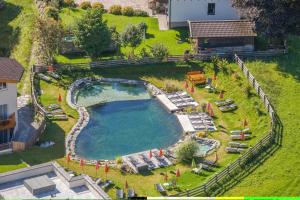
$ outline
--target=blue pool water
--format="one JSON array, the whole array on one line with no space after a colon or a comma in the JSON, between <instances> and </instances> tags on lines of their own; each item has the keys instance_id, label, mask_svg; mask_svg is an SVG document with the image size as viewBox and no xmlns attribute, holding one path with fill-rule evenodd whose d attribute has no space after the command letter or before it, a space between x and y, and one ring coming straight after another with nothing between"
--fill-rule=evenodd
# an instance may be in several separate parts
<instances>
[{"instance_id":1,"label":"blue pool water","mask_svg":"<svg viewBox=\"0 0 300 200\"><path fill-rule=\"evenodd\" d=\"M99 101L105 100L106 103L102 105L96 105L88 107L88 111L90 115L90 122L77 138L76 145L76 153L82 157L88 159L114 159L119 156L151 149L154 148L165 148L177 142L182 135L182 129L175 115L168 113L160 104L156 99L152 99L143 85L136 86L113 83L114 84L98 84L88 88L84 88L79 91L77 102L83 105L90 105Z\"/></svg>"}]
</instances>

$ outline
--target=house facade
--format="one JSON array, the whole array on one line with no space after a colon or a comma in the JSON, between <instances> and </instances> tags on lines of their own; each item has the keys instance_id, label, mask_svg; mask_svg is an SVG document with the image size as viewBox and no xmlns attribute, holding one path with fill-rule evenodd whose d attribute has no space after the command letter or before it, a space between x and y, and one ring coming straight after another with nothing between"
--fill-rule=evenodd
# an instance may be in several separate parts
<instances>
[{"instance_id":1,"label":"house facade","mask_svg":"<svg viewBox=\"0 0 300 200\"><path fill-rule=\"evenodd\" d=\"M237 10L232 7L232 0L168 0L168 10L167 14L168 14L169 27L172 28L177 27L188 26L187 21L208 20L235 20L240 18Z\"/></svg>"},{"instance_id":2,"label":"house facade","mask_svg":"<svg viewBox=\"0 0 300 200\"><path fill-rule=\"evenodd\" d=\"M0 151L4 149L10 148L11 141L12 141L15 133L18 128L17 100L17 84L20 80L24 71L23 67L15 60L7 58L0 58Z\"/></svg>"}]
</instances>

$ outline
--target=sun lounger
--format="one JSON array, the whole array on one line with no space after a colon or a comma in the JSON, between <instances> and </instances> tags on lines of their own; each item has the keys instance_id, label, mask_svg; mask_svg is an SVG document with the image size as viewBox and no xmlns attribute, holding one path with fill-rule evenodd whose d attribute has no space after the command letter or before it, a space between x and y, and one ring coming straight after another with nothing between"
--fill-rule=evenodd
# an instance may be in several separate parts
<instances>
[{"instance_id":1,"label":"sun lounger","mask_svg":"<svg viewBox=\"0 0 300 200\"><path fill-rule=\"evenodd\" d=\"M241 138L241 135L232 135L230 136L232 140L241 140L242 136ZM251 135L247 134L244 134L244 139L247 140L245 139L250 139Z\"/></svg>"},{"instance_id":2,"label":"sun lounger","mask_svg":"<svg viewBox=\"0 0 300 200\"><path fill-rule=\"evenodd\" d=\"M234 103L234 100L230 98L229 99L217 101L215 103L218 107L228 105Z\"/></svg>"},{"instance_id":3,"label":"sun lounger","mask_svg":"<svg viewBox=\"0 0 300 200\"><path fill-rule=\"evenodd\" d=\"M214 161L207 160L203 160L201 161L202 165L204 164L214 167L218 167L219 166L218 163L217 163Z\"/></svg>"},{"instance_id":4,"label":"sun lounger","mask_svg":"<svg viewBox=\"0 0 300 200\"><path fill-rule=\"evenodd\" d=\"M229 104L231 105L227 105L219 107L219 109L223 112L227 112L232 111L238 108L237 107L235 104Z\"/></svg>"},{"instance_id":5,"label":"sun lounger","mask_svg":"<svg viewBox=\"0 0 300 200\"><path fill-rule=\"evenodd\" d=\"M156 186L155 187L157 191L161 193L165 193L166 191L163 186L159 183L154 185Z\"/></svg>"},{"instance_id":6,"label":"sun lounger","mask_svg":"<svg viewBox=\"0 0 300 200\"><path fill-rule=\"evenodd\" d=\"M117 199L124 199L124 193L122 189L117 189L116 191L116 195Z\"/></svg>"},{"instance_id":7,"label":"sun lounger","mask_svg":"<svg viewBox=\"0 0 300 200\"><path fill-rule=\"evenodd\" d=\"M242 130L236 130L230 131L231 135L238 135L242 133L242 132L246 134L251 134L250 129L248 128L246 128Z\"/></svg>"},{"instance_id":8,"label":"sun lounger","mask_svg":"<svg viewBox=\"0 0 300 200\"><path fill-rule=\"evenodd\" d=\"M100 186L102 189L106 189L108 187L112 184L113 184L113 181L109 180L106 180L106 181L100 184Z\"/></svg>"},{"instance_id":9,"label":"sun lounger","mask_svg":"<svg viewBox=\"0 0 300 200\"><path fill-rule=\"evenodd\" d=\"M128 196L127 194L128 198L132 198L135 197L135 193L134 189L130 188L128 190Z\"/></svg>"},{"instance_id":10,"label":"sun lounger","mask_svg":"<svg viewBox=\"0 0 300 200\"><path fill-rule=\"evenodd\" d=\"M231 147L236 148L247 148L248 146L248 145L244 143L234 142L230 142L227 144Z\"/></svg>"},{"instance_id":11,"label":"sun lounger","mask_svg":"<svg viewBox=\"0 0 300 200\"><path fill-rule=\"evenodd\" d=\"M51 78L43 74L39 73L38 76L41 80L43 80L47 82L51 82Z\"/></svg>"},{"instance_id":12,"label":"sun lounger","mask_svg":"<svg viewBox=\"0 0 300 200\"><path fill-rule=\"evenodd\" d=\"M52 110L59 109L60 107L60 106L56 104L52 104L48 106L47 109L47 110L51 111Z\"/></svg>"},{"instance_id":13,"label":"sun lounger","mask_svg":"<svg viewBox=\"0 0 300 200\"><path fill-rule=\"evenodd\" d=\"M212 170L211 166L210 166L206 164L200 164L202 165L202 169L207 171L211 171Z\"/></svg>"},{"instance_id":14,"label":"sun lounger","mask_svg":"<svg viewBox=\"0 0 300 200\"><path fill-rule=\"evenodd\" d=\"M55 79L59 79L61 77L59 75L53 72L48 72L47 74L51 77Z\"/></svg>"},{"instance_id":15,"label":"sun lounger","mask_svg":"<svg viewBox=\"0 0 300 200\"><path fill-rule=\"evenodd\" d=\"M240 148L226 147L225 150L229 153L240 153L244 151L246 149Z\"/></svg>"}]
</instances>

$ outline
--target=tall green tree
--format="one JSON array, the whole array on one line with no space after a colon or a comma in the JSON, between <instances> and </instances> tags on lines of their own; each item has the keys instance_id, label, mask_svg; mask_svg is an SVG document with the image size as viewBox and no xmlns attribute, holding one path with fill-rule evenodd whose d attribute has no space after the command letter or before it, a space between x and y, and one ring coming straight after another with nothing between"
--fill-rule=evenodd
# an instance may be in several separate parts
<instances>
[{"instance_id":1,"label":"tall green tree","mask_svg":"<svg viewBox=\"0 0 300 200\"><path fill-rule=\"evenodd\" d=\"M233 0L233 6L237 8L241 11L242 17L250 20L256 23L256 28L259 33L273 38L279 38L283 39L289 34L299 34L300 22L300 0Z\"/></svg>"},{"instance_id":2,"label":"tall green tree","mask_svg":"<svg viewBox=\"0 0 300 200\"><path fill-rule=\"evenodd\" d=\"M125 31L121 33L121 39L123 46L127 47L131 47L131 55L134 56L134 51L136 47L140 45L143 39L144 35L144 30L141 30L139 26L137 26L130 24L125 30Z\"/></svg>"},{"instance_id":3,"label":"tall green tree","mask_svg":"<svg viewBox=\"0 0 300 200\"><path fill-rule=\"evenodd\" d=\"M110 46L111 42L111 32L105 20L103 20L103 10L101 9L89 9L84 15L77 23L74 32L75 40L75 44L87 52L87 54L94 58L98 57Z\"/></svg>"},{"instance_id":4,"label":"tall green tree","mask_svg":"<svg viewBox=\"0 0 300 200\"><path fill-rule=\"evenodd\" d=\"M34 30L34 40L37 44L38 49L36 51L36 56L39 60L39 63L48 65L53 64L54 59L54 55L58 53L62 39L63 35L63 29L59 22L51 18L47 18L39 17L36 20Z\"/></svg>"}]
</instances>

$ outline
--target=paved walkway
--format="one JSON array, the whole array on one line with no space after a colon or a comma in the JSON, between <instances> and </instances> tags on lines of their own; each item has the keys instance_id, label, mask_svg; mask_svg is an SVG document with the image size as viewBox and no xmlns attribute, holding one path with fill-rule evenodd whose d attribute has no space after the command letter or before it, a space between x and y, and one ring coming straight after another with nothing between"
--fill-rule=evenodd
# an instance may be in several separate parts
<instances>
[{"instance_id":1,"label":"paved walkway","mask_svg":"<svg viewBox=\"0 0 300 200\"><path fill-rule=\"evenodd\" d=\"M148 8L148 0L88 0L91 2L99 2L103 4L105 9L109 9L112 5L121 5L122 7L126 6L130 6L134 8L135 9L140 9L145 11L148 12L149 15L152 15L152 13L151 9ZM84 1L88 1L86 0L75 0L75 3L78 4L79 4Z\"/></svg>"},{"instance_id":2,"label":"paved walkway","mask_svg":"<svg viewBox=\"0 0 300 200\"><path fill-rule=\"evenodd\" d=\"M24 95L26 96L22 96L18 97L17 101L18 113L18 129L15 136L15 140L24 142L29 140L33 138L37 132L38 123L34 122L34 116L33 109L31 105L29 105L30 96L28 95Z\"/></svg>"},{"instance_id":3,"label":"paved walkway","mask_svg":"<svg viewBox=\"0 0 300 200\"><path fill-rule=\"evenodd\" d=\"M167 19L167 15L166 15L161 14L157 15L159 25L159 29L162 30L169 30Z\"/></svg>"}]
</instances>

